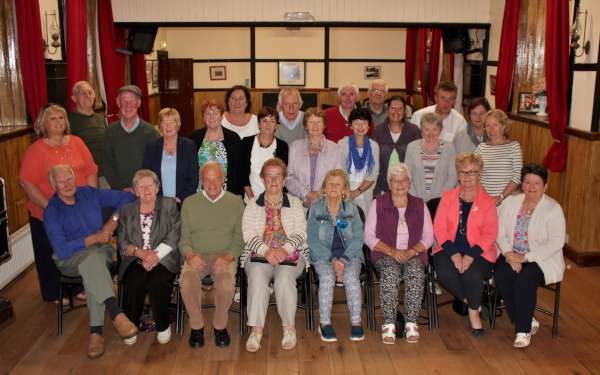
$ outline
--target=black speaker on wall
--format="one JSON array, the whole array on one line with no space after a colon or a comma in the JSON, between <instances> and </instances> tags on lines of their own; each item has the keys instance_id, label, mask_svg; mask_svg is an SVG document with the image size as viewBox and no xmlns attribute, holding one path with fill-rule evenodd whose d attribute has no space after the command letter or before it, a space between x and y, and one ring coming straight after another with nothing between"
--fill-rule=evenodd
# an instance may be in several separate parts
<instances>
[{"instance_id":1,"label":"black speaker on wall","mask_svg":"<svg viewBox=\"0 0 600 375\"><path fill-rule=\"evenodd\" d=\"M456 27L450 27L442 29L442 33L444 52L449 53L461 53L465 52L469 50L470 44L470 40L467 28L458 26Z\"/></svg>"},{"instance_id":2,"label":"black speaker on wall","mask_svg":"<svg viewBox=\"0 0 600 375\"><path fill-rule=\"evenodd\" d=\"M135 26L130 29L129 36L129 50L142 53L147 54L152 52L156 35L158 28L157 26Z\"/></svg>"},{"instance_id":3,"label":"black speaker on wall","mask_svg":"<svg viewBox=\"0 0 600 375\"><path fill-rule=\"evenodd\" d=\"M67 67L66 62L62 61L48 60L46 62L46 68L48 100L49 102L59 104L66 107L68 98Z\"/></svg>"}]
</instances>

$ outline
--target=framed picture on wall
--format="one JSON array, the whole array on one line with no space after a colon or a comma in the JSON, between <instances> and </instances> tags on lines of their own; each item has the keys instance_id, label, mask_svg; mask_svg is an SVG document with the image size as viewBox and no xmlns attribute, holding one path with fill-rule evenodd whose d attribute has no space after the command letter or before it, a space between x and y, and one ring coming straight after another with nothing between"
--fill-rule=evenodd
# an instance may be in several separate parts
<instances>
[{"instance_id":1,"label":"framed picture on wall","mask_svg":"<svg viewBox=\"0 0 600 375\"><path fill-rule=\"evenodd\" d=\"M154 88L158 87L158 75L159 65L159 61L153 61L152 68L152 87Z\"/></svg>"},{"instance_id":2,"label":"framed picture on wall","mask_svg":"<svg viewBox=\"0 0 600 375\"><path fill-rule=\"evenodd\" d=\"M496 93L496 75L490 75L490 93L491 95L495 95Z\"/></svg>"},{"instance_id":3,"label":"framed picture on wall","mask_svg":"<svg viewBox=\"0 0 600 375\"><path fill-rule=\"evenodd\" d=\"M211 66L209 67L210 75L210 80L226 80L226 66Z\"/></svg>"},{"instance_id":4,"label":"framed picture on wall","mask_svg":"<svg viewBox=\"0 0 600 375\"><path fill-rule=\"evenodd\" d=\"M280 61L278 67L278 86L305 86L306 82L305 71L305 62L284 61Z\"/></svg>"},{"instance_id":5,"label":"framed picture on wall","mask_svg":"<svg viewBox=\"0 0 600 375\"><path fill-rule=\"evenodd\" d=\"M536 96L530 92L521 92L519 95L518 112L525 113L537 113L539 109L539 105L538 105Z\"/></svg>"},{"instance_id":6,"label":"framed picture on wall","mask_svg":"<svg viewBox=\"0 0 600 375\"><path fill-rule=\"evenodd\" d=\"M151 60L146 60L145 62L146 66L146 70L147 84L151 84L152 83L153 73L153 61Z\"/></svg>"},{"instance_id":7,"label":"framed picture on wall","mask_svg":"<svg viewBox=\"0 0 600 375\"><path fill-rule=\"evenodd\" d=\"M377 65L365 65L364 68L364 79L369 80L380 79L381 77L381 66Z\"/></svg>"}]
</instances>

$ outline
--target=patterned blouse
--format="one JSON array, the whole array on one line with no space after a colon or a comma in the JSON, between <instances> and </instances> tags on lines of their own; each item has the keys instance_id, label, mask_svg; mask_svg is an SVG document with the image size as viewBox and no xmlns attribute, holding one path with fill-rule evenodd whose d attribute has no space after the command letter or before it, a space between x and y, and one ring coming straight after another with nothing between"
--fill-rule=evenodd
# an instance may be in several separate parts
<instances>
[{"instance_id":1,"label":"patterned blouse","mask_svg":"<svg viewBox=\"0 0 600 375\"><path fill-rule=\"evenodd\" d=\"M149 214L140 213L140 218L141 228L143 243L143 249L147 250L151 249L150 236L151 229L153 221L154 212L147 213Z\"/></svg>"},{"instance_id":2,"label":"patterned blouse","mask_svg":"<svg viewBox=\"0 0 600 375\"><path fill-rule=\"evenodd\" d=\"M433 184L435 169L443 151L444 143L441 141L438 150L435 154L426 154L421 147L421 155L424 171L425 188L427 192L430 192Z\"/></svg>"},{"instance_id":3,"label":"patterned blouse","mask_svg":"<svg viewBox=\"0 0 600 375\"><path fill-rule=\"evenodd\" d=\"M227 177L227 170L228 166L227 161L227 152L223 142L221 141L213 141L203 140L198 152L198 159L200 169L207 161L216 161L223 165L224 173ZM201 177L200 175L199 192L202 188L202 184ZM227 182L225 179L224 189L225 191Z\"/></svg>"},{"instance_id":4,"label":"patterned blouse","mask_svg":"<svg viewBox=\"0 0 600 375\"><path fill-rule=\"evenodd\" d=\"M265 206L266 214L266 223L263 235L263 240L265 244L271 248L278 248L284 245L287 236L282 225L281 216L281 208L269 208ZM286 261L291 261L297 264L299 257L299 250L295 249L293 253L286 258Z\"/></svg>"},{"instance_id":5,"label":"patterned blouse","mask_svg":"<svg viewBox=\"0 0 600 375\"><path fill-rule=\"evenodd\" d=\"M520 254L525 254L529 252L528 233L528 228L531 217L531 213L524 212L523 210L519 210L515 226L513 243L513 247L516 252Z\"/></svg>"}]
</instances>

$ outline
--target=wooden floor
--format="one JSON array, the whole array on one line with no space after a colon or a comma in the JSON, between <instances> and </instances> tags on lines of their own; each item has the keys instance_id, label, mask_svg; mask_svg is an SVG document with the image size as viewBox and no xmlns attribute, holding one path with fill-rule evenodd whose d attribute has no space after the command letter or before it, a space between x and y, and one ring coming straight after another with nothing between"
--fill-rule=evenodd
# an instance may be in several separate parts
<instances>
[{"instance_id":1,"label":"wooden floor","mask_svg":"<svg viewBox=\"0 0 600 375\"><path fill-rule=\"evenodd\" d=\"M41 302L35 270L31 268L15 282L0 293L14 304L16 319L0 332L0 373L23 374L229 374L433 374L600 374L600 268L579 268L571 265L563 284L558 338L551 339L551 320L544 316L537 316L543 325L527 350L512 349L513 332L505 316L499 318L496 329L492 332L486 325L486 336L474 339L468 332L468 322L453 313L449 305L440 309L440 328L431 332L421 326L421 341L416 345L401 341L395 345L381 345L378 333L368 332L365 342L353 343L348 340L349 328L346 306L334 306L334 323L340 339L338 343L323 343L316 332L306 332L302 312L297 313L298 347L292 351L280 350L281 330L275 308L271 306L262 349L257 353L247 353L244 348L246 336L241 339L237 334L238 314L230 313L229 329L232 339L232 345L225 349L215 348L211 332L207 336L207 345L201 349L189 349L187 342L189 328L166 345L157 344L153 333L141 334L136 345L127 348L118 338L110 325L105 329L106 353L100 359L90 360L85 356L88 336L87 311L81 308L66 315L63 336L56 337L56 305ZM551 294L540 290L540 304L550 308Z\"/></svg>"}]
</instances>

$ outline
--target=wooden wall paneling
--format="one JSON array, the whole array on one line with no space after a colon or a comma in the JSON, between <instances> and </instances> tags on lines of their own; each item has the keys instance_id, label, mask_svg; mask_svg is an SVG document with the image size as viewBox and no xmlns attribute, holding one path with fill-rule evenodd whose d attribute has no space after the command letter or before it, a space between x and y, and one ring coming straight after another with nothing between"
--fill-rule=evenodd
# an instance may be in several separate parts
<instances>
[{"instance_id":1,"label":"wooden wall paneling","mask_svg":"<svg viewBox=\"0 0 600 375\"><path fill-rule=\"evenodd\" d=\"M24 191L20 186L18 177L21 159L27 148L32 142L34 137L32 128L28 128L24 133L17 136L0 139L0 160L4 161L0 165L0 177L5 178L9 223L9 231L11 234L29 222L29 218L26 203L27 199Z\"/></svg>"},{"instance_id":2,"label":"wooden wall paneling","mask_svg":"<svg viewBox=\"0 0 600 375\"><path fill-rule=\"evenodd\" d=\"M160 96L159 94L149 95L148 100L149 115L148 122L156 127L158 123L158 114L162 108L161 107L160 100Z\"/></svg>"}]
</instances>

